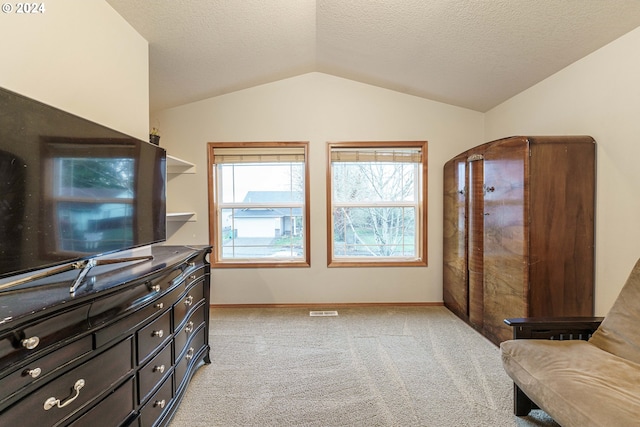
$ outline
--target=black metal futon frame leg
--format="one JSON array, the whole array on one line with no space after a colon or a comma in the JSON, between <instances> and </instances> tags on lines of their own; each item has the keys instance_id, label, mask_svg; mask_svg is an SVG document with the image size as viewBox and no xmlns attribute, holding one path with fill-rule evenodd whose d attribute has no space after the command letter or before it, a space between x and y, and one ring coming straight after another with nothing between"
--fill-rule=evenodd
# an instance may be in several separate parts
<instances>
[{"instance_id":1,"label":"black metal futon frame leg","mask_svg":"<svg viewBox=\"0 0 640 427\"><path fill-rule=\"evenodd\" d=\"M537 405L516 385L514 383L514 414L517 416L527 416L532 409L538 409Z\"/></svg>"}]
</instances>

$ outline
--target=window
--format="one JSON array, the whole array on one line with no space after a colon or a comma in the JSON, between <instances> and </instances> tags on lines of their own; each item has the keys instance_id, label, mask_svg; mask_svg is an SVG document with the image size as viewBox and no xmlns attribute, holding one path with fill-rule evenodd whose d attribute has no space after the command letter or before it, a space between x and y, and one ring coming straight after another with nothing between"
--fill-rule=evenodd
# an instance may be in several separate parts
<instances>
[{"instance_id":1,"label":"window","mask_svg":"<svg viewBox=\"0 0 640 427\"><path fill-rule=\"evenodd\" d=\"M245 142L241 143L209 143L210 197L210 234L213 247L213 265L220 267L253 267L258 266L275 267L290 266L294 267L309 266L309 204L308 191L307 142Z\"/></svg>"},{"instance_id":2,"label":"window","mask_svg":"<svg viewBox=\"0 0 640 427\"><path fill-rule=\"evenodd\" d=\"M426 227L427 141L413 142L344 142L328 144L328 157L329 171L327 175L328 266L426 266Z\"/></svg>"}]
</instances>

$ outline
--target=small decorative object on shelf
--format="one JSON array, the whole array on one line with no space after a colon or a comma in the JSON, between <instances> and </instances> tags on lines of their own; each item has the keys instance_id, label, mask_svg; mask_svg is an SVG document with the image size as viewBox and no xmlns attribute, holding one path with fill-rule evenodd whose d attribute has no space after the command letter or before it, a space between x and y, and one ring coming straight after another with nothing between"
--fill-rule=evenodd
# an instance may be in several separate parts
<instances>
[{"instance_id":1,"label":"small decorative object on shelf","mask_svg":"<svg viewBox=\"0 0 640 427\"><path fill-rule=\"evenodd\" d=\"M149 142L156 145L159 145L160 137L159 133L159 129L155 127L153 127L149 135Z\"/></svg>"}]
</instances>

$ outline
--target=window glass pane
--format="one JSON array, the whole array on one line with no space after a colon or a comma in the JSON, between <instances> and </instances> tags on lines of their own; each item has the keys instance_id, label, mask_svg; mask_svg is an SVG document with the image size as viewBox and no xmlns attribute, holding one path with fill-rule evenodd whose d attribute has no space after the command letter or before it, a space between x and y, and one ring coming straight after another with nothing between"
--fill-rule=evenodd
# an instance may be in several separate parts
<instances>
[{"instance_id":1,"label":"window glass pane","mask_svg":"<svg viewBox=\"0 0 640 427\"><path fill-rule=\"evenodd\" d=\"M412 207L338 207L333 210L333 223L334 237L333 244L335 257L347 256L352 257L415 257L417 253L415 244L416 209Z\"/></svg>"},{"instance_id":2,"label":"window glass pane","mask_svg":"<svg viewBox=\"0 0 640 427\"><path fill-rule=\"evenodd\" d=\"M304 255L304 222L302 216L302 208L262 207L258 208L230 209L221 209L222 223L222 259L261 258L291 258L302 259Z\"/></svg>"},{"instance_id":3,"label":"window glass pane","mask_svg":"<svg viewBox=\"0 0 640 427\"><path fill-rule=\"evenodd\" d=\"M415 179L418 169L418 165L414 163L397 163L361 162L354 163L344 162L332 163L333 177L333 203L348 202L398 202L402 201L412 202L417 199Z\"/></svg>"},{"instance_id":4,"label":"window glass pane","mask_svg":"<svg viewBox=\"0 0 640 427\"><path fill-rule=\"evenodd\" d=\"M217 165L221 182L221 203L262 203L297 202L302 203L304 199L304 163L292 162L290 163L255 163L221 164Z\"/></svg>"}]
</instances>

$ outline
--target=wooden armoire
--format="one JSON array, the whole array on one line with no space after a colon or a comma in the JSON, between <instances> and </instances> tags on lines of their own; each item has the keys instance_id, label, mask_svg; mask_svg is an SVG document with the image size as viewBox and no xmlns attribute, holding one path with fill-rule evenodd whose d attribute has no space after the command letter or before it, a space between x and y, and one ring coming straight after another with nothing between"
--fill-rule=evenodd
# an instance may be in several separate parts
<instances>
[{"instance_id":1,"label":"wooden armoire","mask_svg":"<svg viewBox=\"0 0 640 427\"><path fill-rule=\"evenodd\" d=\"M594 288L595 141L590 136L548 136L532 137L516 136L493 141L471 149L451 159L444 165L443 295L445 306L496 344L512 338L512 329L503 323L505 318L529 317L592 316Z\"/></svg>"}]
</instances>

